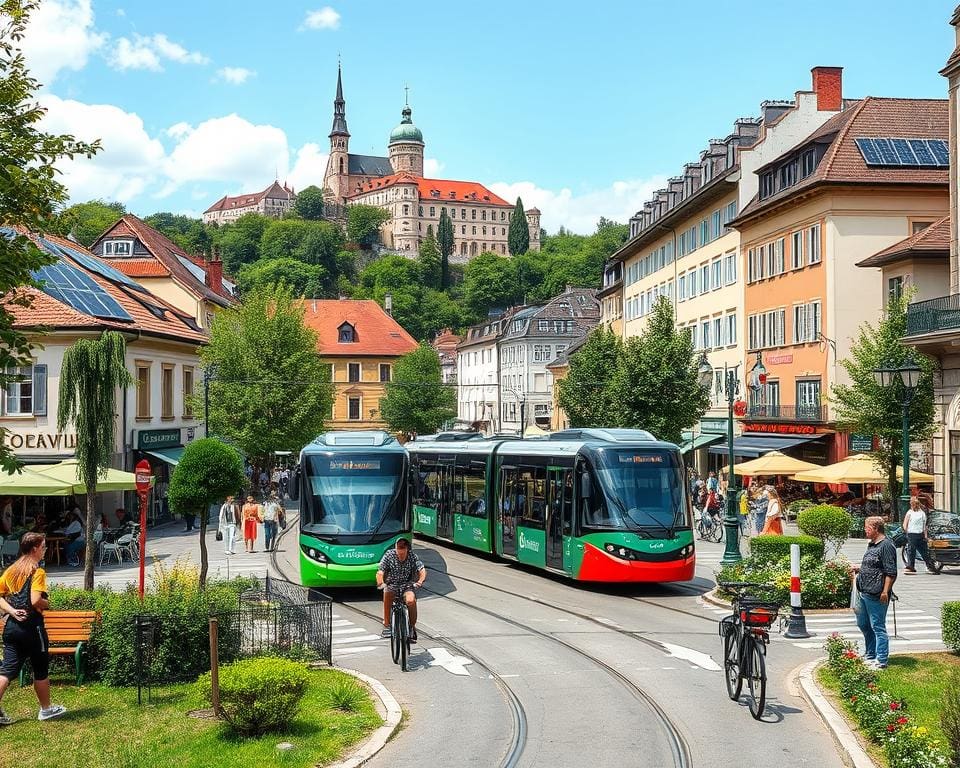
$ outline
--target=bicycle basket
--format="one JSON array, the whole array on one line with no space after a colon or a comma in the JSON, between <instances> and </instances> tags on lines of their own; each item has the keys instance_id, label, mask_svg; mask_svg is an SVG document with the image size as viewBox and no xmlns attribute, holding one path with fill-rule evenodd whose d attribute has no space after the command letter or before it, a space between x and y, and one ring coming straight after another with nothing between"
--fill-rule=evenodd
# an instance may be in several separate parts
<instances>
[{"instance_id":1,"label":"bicycle basket","mask_svg":"<svg viewBox=\"0 0 960 768\"><path fill-rule=\"evenodd\" d=\"M725 616L720 620L718 628L719 634L722 638L735 631L734 616Z\"/></svg>"},{"instance_id":2,"label":"bicycle basket","mask_svg":"<svg viewBox=\"0 0 960 768\"><path fill-rule=\"evenodd\" d=\"M779 605L771 603L754 603L740 606L740 619L743 624L749 626L761 626L766 627L771 625L777 618L779 610Z\"/></svg>"}]
</instances>

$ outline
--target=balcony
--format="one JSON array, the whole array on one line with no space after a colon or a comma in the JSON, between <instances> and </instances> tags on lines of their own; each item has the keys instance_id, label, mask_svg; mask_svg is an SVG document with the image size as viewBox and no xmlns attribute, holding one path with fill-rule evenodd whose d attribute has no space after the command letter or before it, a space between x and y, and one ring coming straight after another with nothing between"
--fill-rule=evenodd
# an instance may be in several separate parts
<instances>
[{"instance_id":1,"label":"balcony","mask_svg":"<svg viewBox=\"0 0 960 768\"><path fill-rule=\"evenodd\" d=\"M950 330L960 330L960 294L952 294L933 299L912 303L907 308L907 320L906 336L916 336Z\"/></svg>"},{"instance_id":2,"label":"balcony","mask_svg":"<svg viewBox=\"0 0 960 768\"><path fill-rule=\"evenodd\" d=\"M807 405L795 406L764 404L753 404L748 406L744 419L758 421L774 421L816 423L827 423L827 405Z\"/></svg>"}]
</instances>

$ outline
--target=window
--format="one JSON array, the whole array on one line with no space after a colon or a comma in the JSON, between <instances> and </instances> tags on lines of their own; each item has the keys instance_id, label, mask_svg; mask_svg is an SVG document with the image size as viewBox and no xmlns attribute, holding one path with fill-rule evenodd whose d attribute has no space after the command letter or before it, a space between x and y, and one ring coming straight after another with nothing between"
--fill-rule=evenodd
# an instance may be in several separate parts
<instances>
[{"instance_id":1,"label":"window","mask_svg":"<svg viewBox=\"0 0 960 768\"><path fill-rule=\"evenodd\" d=\"M737 251L733 251L726 254L723 259L724 263L724 281L726 285L730 285L736 283L737 279Z\"/></svg>"},{"instance_id":2,"label":"window","mask_svg":"<svg viewBox=\"0 0 960 768\"><path fill-rule=\"evenodd\" d=\"M701 322L700 327L701 344L704 349L711 349L711 322L707 320Z\"/></svg>"},{"instance_id":3,"label":"window","mask_svg":"<svg viewBox=\"0 0 960 768\"><path fill-rule=\"evenodd\" d=\"M700 348L698 341L697 325L692 323L689 327L693 349L698 351Z\"/></svg>"},{"instance_id":4,"label":"window","mask_svg":"<svg viewBox=\"0 0 960 768\"><path fill-rule=\"evenodd\" d=\"M688 292L688 298L694 298L698 295L697 286L697 270L693 269L687 274Z\"/></svg>"},{"instance_id":5,"label":"window","mask_svg":"<svg viewBox=\"0 0 960 768\"><path fill-rule=\"evenodd\" d=\"M403 208L403 215L408 217L409 213L409 205L404 203Z\"/></svg>"},{"instance_id":6,"label":"window","mask_svg":"<svg viewBox=\"0 0 960 768\"><path fill-rule=\"evenodd\" d=\"M183 366L183 414L185 418L193 418L193 413L192 407L190 400L194 392L194 368L187 366Z\"/></svg>"},{"instance_id":7,"label":"window","mask_svg":"<svg viewBox=\"0 0 960 768\"><path fill-rule=\"evenodd\" d=\"M356 341L355 328L349 323L343 323L338 329L338 343L353 343Z\"/></svg>"},{"instance_id":8,"label":"window","mask_svg":"<svg viewBox=\"0 0 960 768\"><path fill-rule=\"evenodd\" d=\"M798 269L804 267L803 241L803 235L802 231L797 231L792 233L791 238L791 269Z\"/></svg>"},{"instance_id":9,"label":"window","mask_svg":"<svg viewBox=\"0 0 960 768\"><path fill-rule=\"evenodd\" d=\"M794 159L780 168L779 173L779 189L784 189L794 185L796 183L797 165L797 161Z\"/></svg>"},{"instance_id":10,"label":"window","mask_svg":"<svg viewBox=\"0 0 960 768\"><path fill-rule=\"evenodd\" d=\"M712 286L713 290L717 290L723 286L723 267L721 259L717 258L711 263L712 281Z\"/></svg>"},{"instance_id":11,"label":"window","mask_svg":"<svg viewBox=\"0 0 960 768\"><path fill-rule=\"evenodd\" d=\"M754 282L763 279L764 275L764 265L766 250L765 246L748 249L748 282Z\"/></svg>"},{"instance_id":12,"label":"window","mask_svg":"<svg viewBox=\"0 0 960 768\"><path fill-rule=\"evenodd\" d=\"M435 208L436 207L432 206L429 209L429 215L431 218L435 217Z\"/></svg>"},{"instance_id":13,"label":"window","mask_svg":"<svg viewBox=\"0 0 960 768\"><path fill-rule=\"evenodd\" d=\"M819 263L821 260L821 249L820 228L820 224L815 224L807 230L808 237L807 240L807 246L808 262L811 264Z\"/></svg>"},{"instance_id":14,"label":"window","mask_svg":"<svg viewBox=\"0 0 960 768\"><path fill-rule=\"evenodd\" d=\"M805 178L812 174L816 167L816 153L814 149L806 150L800 157L801 169L800 177Z\"/></svg>"},{"instance_id":15,"label":"window","mask_svg":"<svg viewBox=\"0 0 960 768\"><path fill-rule=\"evenodd\" d=\"M687 237L689 250L692 251L697 248L697 229L695 225L689 229Z\"/></svg>"},{"instance_id":16,"label":"window","mask_svg":"<svg viewBox=\"0 0 960 768\"><path fill-rule=\"evenodd\" d=\"M901 275L888 279L888 300L890 303L894 303L900 300L903 295L905 280L905 276Z\"/></svg>"},{"instance_id":17,"label":"window","mask_svg":"<svg viewBox=\"0 0 960 768\"><path fill-rule=\"evenodd\" d=\"M737 214L737 204L735 200L734 202L729 203L724 210L723 223L725 225L725 229L729 230L729 223L735 219Z\"/></svg>"},{"instance_id":18,"label":"window","mask_svg":"<svg viewBox=\"0 0 960 768\"><path fill-rule=\"evenodd\" d=\"M474 224L472 227L472 234L475 235L477 234L477 228Z\"/></svg>"},{"instance_id":19,"label":"window","mask_svg":"<svg viewBox=\"0 0 960 768\"><path fill-rule=\"evenodd\" d=\"M133 248L133 242L129 240L109 240L104 242L104 255L121 256L130 256Z\"/></svg>"},{"instance_id":20,"label":"window","mask_svg":"<svg viewBox=\"0 0 960 768\"><path fill-rule=\"evenodd\" d=\"M534 356L534 362L548 362L551 360L552 346L548 344L545 345L533 344Z\"/></svg>"},{"instance_id":21,"label":"window","mask_svg":"<svg viewBox=\"0 0 960 768\"><path fill-rule=\"evenodd\" d=\"M802 380L796 382L796 408L798 417L814 418L818 418L820 414L820 395L821 383L820 379L814 379L812 380Z\"/></svg>"},{"instance_id":22,"label":"window","mask_svg":"<svg viewBox=\"0 0 960 768\"><path fill-rule=\"evenodd\" d=\"M726 328L725 341L728 346L732 346L737 344L737 321L735 312L730 314L726 315Z\"/></svg>"},{"instance_id":23,"label":"window","mask_svg":"<svg viewBox=\"0 0 960 768\"><path fill-rule=\"evenodd\" d=\"M149 363L137 363L136 373L137 395L137 404L136 417L149 419L151 415L150 369L151 367Z\"/></svg>"},{"instance_id":24,"label":"window","mask_svg":"<svg viewBox=\"0 0 960 768\"><path fill-rule=\"evenodd\" d=\"M821 303L818 301L795 305L793 309L794 314L793 321L793 343L805 343L817 341L821 330Z\"/></svg>"},{"instance_id":25,"label":"window","mask_svg":"<svg viewBox=\"0 0 960 768\"><path fill-rule=\"evenodd\" d=\"M356 383L361 381L361 364L356 362L352 362L348 364L348 382L352 382Z\"/></svg>"},{"instance_id":26,"label":"window","mask_svg":"<svg viewBox=\"0 0 960 768\"><path fill-rule=\"evenodd\" d=\"M760 189L759 196L761 200L770 196L775 192L774 179L774 175L772 170L761 175L760 182Z\"/></svg>"},{"instance_id":27,"label":"window","mask_svg":"<svg viewBox=\"0 0 960 768\"><path fill-rule=\"evenodd\" d=\"M723 336L724 327L722 322L722 318L718 316L712 319L712 323L711 336L715 347L725 346L726 342Z\"/></svg>"},{"instance_id":28,"label":"window","mask_svg":"<svg viewBox=\"0 0 960 768\"><path fill-rule=\"evenodd\" d=\"M8 375L17 377L16 381L11 381L6 388L4 401L5 415L12 416L35 415L46 415L47 375L47 365L36 365L32 366L14 367L7 370Z\"/></svg>"},{"instance_id":29,"label":"window","mask_svg":"<svg viewBox=\"0 0 960 768\"><path fill-rule=\"evenodd\" d=\"M700 274L699 280L700 282L700 288L701 294L707 293L710 289L710 268L709 264L702 264L699 270Z\"/></svg>"},{"instance_id":30,"label":"window","mask_svg":"<svg viewBox=\"0 0 960 768\"><path fill-rule=\"evenodd\" d=\"M767 329L766 334L767 346L774 347L785 345L785 309L781 309L771 310L766 313L766 319Z\"/></svg>"},{"instance_id":31,"label":"window","mask_svg":"<svg viewBox=\"0 0 960 768\"><path fill-rule=\"evenodd\" d=\"M174 366L170 364L162 364L161 392L161 418L166 419L170 419L174 418Z\"/></svg>"},{"instance_id":32,"label":"window","mask_svg":"<svg viewBox=\"0 0 960 768\"><path fill-rule=\"evenodd\" d=\"M481 213L481 219L485 222L487 218L487 214L486 210L482 210Z\"/></svg>"},{"instance_id":33,"label":"window","mask_svg":"<svg viewBox=\"0 0 960 768\"><path fill-rule=\"evenodd\" d=\"M466 225L462 225L461 228L461 234L464 235L466 234Z\"/></svg>"},{"instance_id":34,"label":"window","mask_svg":"<svg viewBox=\"0 0 960 768\"><path fill-rule=\"evenodd\" d=\"M718 238L721 234L721 210L718 210L712 213L711 220L711 240Z\"/></svg>"},{"instance_id":35,"label":"window","mask_svg":"<svg viewBox=\"0 0 960 768\"><path fill-rule=\"evenodd\" d=\"M467 217L466 213L466 209L461 209L461 214L460 218L462 219L466 219Z\"/></svg>"},{"instance_id":36,"label":"window","mask_svg":"<svg viewBox=\"0 0 960 768\"><path fill-rule=\"evenodd\" d=\"M348 419L350 420L357 421L361 419L361 412L362 398L358 396L348 398Z\"/></svg>"},{"instance_id":37,"label":"window","mask_svg":"<svg viewBox=\"0 0 960 768\"><path fill-rule=\"evenodd\" d=\"M708 219L705 219L700 222L699 229L699 241L701 245L704 245L711 241L710 234L710 225Z\"/></svg>"},{"instance_id":38,"label":"window","mask_svg":"<svg viewBox=\"0 0 960 768\"><path fill-rule=\"evenodd\" d=\"M768 262L768 276L772 277L781 274L785 271L784 248L785 242L784 238L780 238L775 241L767 245Z\"/></svg>"},{"instance_id":39,"label":"window","mask_svg":"<svg viewBox=\"0 0 960 768\"><path fill-rule=\"evenodd\" d=\"M923 231L929 227L933 222L929 221L913 221L911 226L912 234L917 234Z\"/></svg>"},{"instance_id":40,"label":"window","mask_svg":"<svg viewBox=\"0 0 960 768\"><path fill-rule=\"evenodd\" d=\"M390 382L392 378L391 364L380 363L379 366L379 382Z\"/></svg>"},{"instance_id":41,"label":"window","mask_svg":"<svg viewBox=\"0 0 960 768\"><path fill-rule=\"evenodd\" d=\"M477 217L477 210L475 209L471 209L471 218L475 220Z\"/></svg>"},{"instance_id":42,"label":"window","mask_svg":"<svg viewBox=\"0 0 960 768\"><path fill-rule=\"evenodd\" d=\"M686 293L687 289L687 282L685 274L681 274L678 278L677 285L677 298L678 302L685 301L687 297Z\"/></svg>"},{"instance_id":43,"label":"window","mask_svg":"<svg viewBox=\"0 0 960 768\"><path fill-rule=\"evenodd\" d=\"M549 330L549 321L541 318L538 322L538 331L544 332Z\"/></svg>"},{"instance_id":44,"label":"window","mask_svg":"<svg viewBox=\"0 0 960 768\"><path fill-rule=\"evenodd\" d=\"M684 232L679 235L678 242L678 251L680 256L684 256L688 251L686 233Z\"/></svg>"}]
</instances>

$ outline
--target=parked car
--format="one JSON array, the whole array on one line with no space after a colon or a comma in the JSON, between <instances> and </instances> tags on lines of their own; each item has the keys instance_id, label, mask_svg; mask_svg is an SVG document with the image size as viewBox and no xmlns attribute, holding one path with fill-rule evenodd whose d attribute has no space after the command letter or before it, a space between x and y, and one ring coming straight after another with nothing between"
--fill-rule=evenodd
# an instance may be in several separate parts
<instances>
[{"instance_id":1,"label":"parked car","mask_svg":"<svg viewBox=\"0 0 960 768\"><path fill-rule=\"evenodd\" d=\"M938 573L946 566L960 566L960 515L942 510L930 510L928 514L928 547L932 561L934 571ZM891 538L895 545L901 548L901 558L907 563L906 536L900 527L893 527L890 531Z\"/></svg>"}]
</instances>

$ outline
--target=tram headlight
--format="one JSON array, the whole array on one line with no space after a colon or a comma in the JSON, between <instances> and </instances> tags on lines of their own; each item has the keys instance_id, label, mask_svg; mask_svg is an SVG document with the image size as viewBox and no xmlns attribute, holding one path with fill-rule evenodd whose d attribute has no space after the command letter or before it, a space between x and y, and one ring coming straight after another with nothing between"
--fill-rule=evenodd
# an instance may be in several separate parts
<instances>
[{"instance_id":1,"label":"tram headlight","mask_svg":"<svg viewBox=\"0 0 960 768\"><path fill-rule=\"evenodd\" d=\"M329 560L325 553L313 547L305 547L304 550L307 556L312 560L322 563L328 563Z\"/></svg>"}]
</instances>

